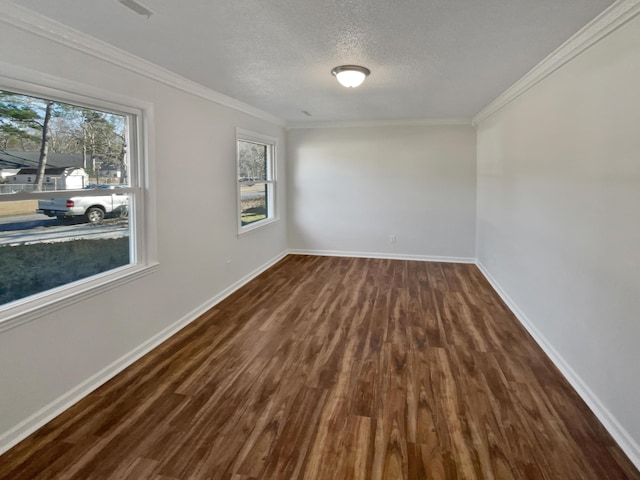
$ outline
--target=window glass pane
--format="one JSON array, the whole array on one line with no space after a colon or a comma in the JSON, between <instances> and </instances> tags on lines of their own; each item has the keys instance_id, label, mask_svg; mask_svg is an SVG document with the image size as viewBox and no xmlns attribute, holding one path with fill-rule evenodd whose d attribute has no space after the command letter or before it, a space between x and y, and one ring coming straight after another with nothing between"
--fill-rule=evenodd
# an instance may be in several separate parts
<instances>
[{"instance_id":1,"label":"window glass pane","mask_svg":"<svg viewBox=\"0 0 640 480\"><path fill-rule=\"evenodd\" d=\"M33 200L10 202L0 202L0 299L0 305L70 283L132 263L130 243L131 228L128 216L131 195L114 193L118 189L105 189L105 195L58 198L51 200ZM46 213L33 214L37 206Z\"/></svg>"},{"instance_id":2,"label":"window glass pane","mask_svg":"<svg viewBox=\"0 0 640 480\"><path fill-rule=\"evenodd\" d=\"M97 275L135 262L129 213L135 193L120 193L123 187L129 187L129 125L130 115L0 90L0 273L0 306L18 300ZM57 192L57 196L14 200L13 193L34 191ZM88 195L79 195L76 191L82 191Z\"/></svg>"},{"instance_id":3,"label":"window glass pane","mask_svg":"<svg viewBox=\"0 0 640 480\"><path fill-rule=\"evenodd\" d=\"M264 183L254 183L256 184L241 183L240 187L241 207L241 225L244 226L267 218L268 212L267 195L268 185Z\"/></svg>"},{"instance_id":4,"label":"window glass pane","mask_svg":"<svg viewBox=\"0 0 640 480\"><path fill-rule=\"evenodd\" d=\"M239 176L238 180L241 182L246 182L250 183L258 181L264 181L269 180L268 176L267 161L267 145L241 140L238 141L239 169L238 167Z\"/></svg>"},{"instance_id":5,"label":"window glass pane","mask_svg":"<svg viewBox=\"0 0 640 480\"><path fill-rule=\"evenodd\" d=\"M128 116L0 90L0 194L9 194L22 191L40 191L80 189L98 185L129 185L128 172Z\"/></svg>"},{"instance_id":6,"label":"window glass pane","mask_svg":"<svg viewBox=\"0 0 640 480\"><path fill-rule=\"evenodd\" d=\"M237 141L238 151L238 176L240 199L239 205L240 225L239 233L253 229L253 226L257 227L263 222L274 219L275 206L273 197L275 189L274 166L273 167L276 140L259 134L238 129L238 137Z\"/></svg>"}]
</instances>

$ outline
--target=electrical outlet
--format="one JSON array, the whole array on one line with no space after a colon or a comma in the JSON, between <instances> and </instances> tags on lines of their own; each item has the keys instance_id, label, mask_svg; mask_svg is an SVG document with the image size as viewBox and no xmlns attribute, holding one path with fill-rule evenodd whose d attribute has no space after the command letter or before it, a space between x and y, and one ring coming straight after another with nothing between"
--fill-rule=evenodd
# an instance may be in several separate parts
<instances>
[{"instance_id":1,"label":"electrical outlet","mask_svg":"<svg viewBox=\"0 0 640 480\"><path fill-rule=\"evenodd\" d=\"M397 238L395 234L393 234L389 236L389 240L390 244L396 244L397 240Z\"/></svg>"}]
</instances>

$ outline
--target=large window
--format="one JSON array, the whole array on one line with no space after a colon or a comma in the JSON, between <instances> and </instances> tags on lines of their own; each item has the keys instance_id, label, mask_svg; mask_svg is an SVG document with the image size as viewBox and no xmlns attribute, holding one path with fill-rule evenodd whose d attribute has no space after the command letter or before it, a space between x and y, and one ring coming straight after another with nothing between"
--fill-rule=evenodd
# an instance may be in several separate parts
<instances>
[{"instance_id":1,"label":"large window","mask_svg":"<svg viewBox=\"0 0 640 480\"><path fill-rule=\"evenodd\" d=\"M240 234L272 222L276 219L275 198L275 169L276 139L241 130L237 130L237 145L239 212L238 222Z\"/></svg>"},{"instance_id":2,"label":"large window","mask_svg":"<svg viewBox=\"0 0 640 480\"><path fill-rule=\"evenodd\" d=\"M143 111L136 108L7 79L0 79L0 322L40 306L97 288L140 271L149 263L144 248L145 237L144 224L143 154L140 141Z\"/></svg>"}]
</instances>

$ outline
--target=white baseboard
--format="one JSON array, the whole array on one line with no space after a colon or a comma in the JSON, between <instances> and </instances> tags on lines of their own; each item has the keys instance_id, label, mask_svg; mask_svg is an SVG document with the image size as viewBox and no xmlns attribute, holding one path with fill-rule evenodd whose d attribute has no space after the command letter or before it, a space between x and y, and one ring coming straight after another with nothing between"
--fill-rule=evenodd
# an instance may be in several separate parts
<instances>
[{"instance_id":1,"label":"white baseboard","mask_svg":"<svg viewBox=\"0 0 640 480\"><path fill-rule=\"evenodd\" d=\"M56 417L146 354L189 324L237 290L279 261L287 255L286 250L242 278L211 299L196 308L140 345L59 397L14 427L0 435L0 454L4 453L35 431Z\"/></svg>"},{"instance_id":2,"label":"white baseboard","mask_svg":"<svg viewBox=\"0 0 640 480\"><path fill-rule=\"evenodd\" d=\"M397 254L386 253L366 252L339 251L327 250L315 250L293 249L289 249L288 253L294 255L332 256L339 257L370 258L382 259L436 262L456 263L475 264L476 258L466 257L427 256L423 255Z\"/></svg>"},{"instance_id":3,"label":"white baseboard","mask_svg":"<svg viewBox=\"0 0 640 480\"><path fill-rule=\"evenodd\" d=\"M509 296L479 260L477 266L494 289L521 323L564 376L614 439L635 466L640 470L640 447L634 439L603 404L595 394L569 364L534 325L534 324Z\"/></svg>"},{"instance_id":4,"label":"white baseboard","mask_svg":"<svg viewBox=\"0 0 640 480\"><path fill-rule=\"evenodd\" d=\"M364 252L318 251L308 250L290 250L281 253L253 271L148 340L50 403L0 436L0 454L4 453L22 440L69 408L130 365L199 317L204 313L289 254L302 255L335 256L426 261L458 263L475 263L491 285L518 319L589 407L636 467L640 470L640 447L637 443L572 368L537 329L480 262L472 258L383 254Z\"/></svg>"}]
</instances>

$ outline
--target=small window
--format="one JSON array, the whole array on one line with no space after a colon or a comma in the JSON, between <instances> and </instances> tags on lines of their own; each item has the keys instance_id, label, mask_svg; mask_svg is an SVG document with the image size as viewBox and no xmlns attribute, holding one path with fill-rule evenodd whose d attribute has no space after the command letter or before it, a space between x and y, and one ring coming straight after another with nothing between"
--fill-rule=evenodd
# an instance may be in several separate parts
<instances>
[{"instance_id":1,"label":"small window","mask_svg":"<svg viewBox=\"0 0 640 480\"><path fill-rule=\"evenodd\" d=\"M238 218L239 230L241 234L272 222L276 220L275 189L275 169L276 139L238 129L237 136L237 164L239 208Z\"/></svg>"}]
</instances>

